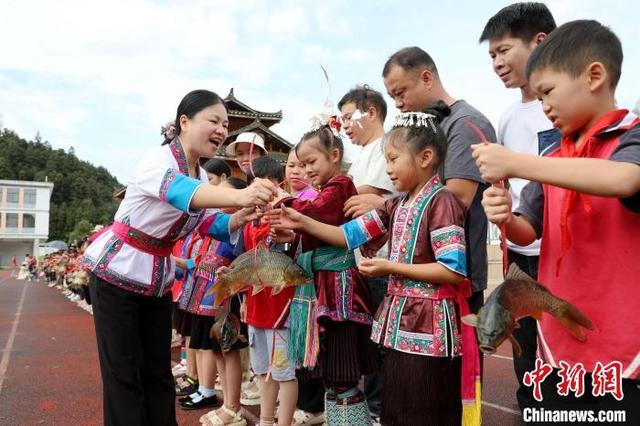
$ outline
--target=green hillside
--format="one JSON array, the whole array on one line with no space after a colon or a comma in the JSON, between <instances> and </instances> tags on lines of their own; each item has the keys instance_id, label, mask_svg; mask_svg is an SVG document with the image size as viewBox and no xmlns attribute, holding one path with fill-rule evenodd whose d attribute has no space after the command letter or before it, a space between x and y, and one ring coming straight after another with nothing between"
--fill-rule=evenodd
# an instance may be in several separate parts
<instances>
[{"instance_id":1,"label":"green hillside","mask_svg":"<svg viewBox=\"0 0 640 426\"><path fill-rule=\"evenodd\" d=\"M54 189L52 193L49 236L50 240L68 240L77 238L89 225L92 229L95 224L106 224L111 222L119 204L112 197L114 191L123 186L103 167L96 167L77 158L72 147L67 153L61 149L52 149L49 143L38 136L32 141L24 140L11 130L3 129L0 133L0 179L36 181L48 181L54 183ZM73 230L79 225L79 229Z\"/></svg>"}]
</instances>

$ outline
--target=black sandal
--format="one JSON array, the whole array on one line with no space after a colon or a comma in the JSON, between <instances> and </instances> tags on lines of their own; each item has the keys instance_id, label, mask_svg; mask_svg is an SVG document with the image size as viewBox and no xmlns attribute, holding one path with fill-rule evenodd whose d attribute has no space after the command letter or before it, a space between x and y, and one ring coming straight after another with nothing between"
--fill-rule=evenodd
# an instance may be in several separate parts
<instances>
[{"instance_id":1,"label":"black sandal","mask_svg":"<svg viewBox=\"0 0 640 426\"><path fill-rule=\"evenodd\" d=\"M208 408L218 406L218 401L216 393L210 397L203 397L198 391L197 395L201 398L196 402L190 398L185 401L180 403L181 408L185 410L194 410L204 408Z\"/></svg>"},{"instance_id":2,"label":"black sandal","mask_svg":"<svg viewBox=\"0 0 640 426\"><path fill-rule=\"evenodd\" d=\"M189 395L197 391L199 387L198 381L194 379L187 375L186 374L181 381L177 381L175 389L176 393L176 396L182 396Z\"/></svg>"}]
</instances>

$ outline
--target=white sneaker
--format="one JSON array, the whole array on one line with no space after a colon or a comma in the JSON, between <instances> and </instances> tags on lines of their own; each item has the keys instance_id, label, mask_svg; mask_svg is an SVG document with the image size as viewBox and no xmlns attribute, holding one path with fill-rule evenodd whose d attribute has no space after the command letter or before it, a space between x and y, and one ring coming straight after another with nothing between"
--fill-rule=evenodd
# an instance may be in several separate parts
<instances>
[{"instance_id":1,"label":"white sneaker","mask_svg":"<svg viewBox=\"0 0 640 426\"><path fill-rule=\"evenodd\" d=\"M174 377L178 377L184 375L182 374L186 374L187 370L186 361L182 360L181 361L181 362L175 365L172 369L172 373Z\"/></svg>"},{"instance_id":2,"label":"white sneaker","mask_svg":"<svg viewBox=\"0 0 640 426\"><path fill-rule=\"evenodd\" d=\"M318 425L323 424L325 420L325 416L323 412L316 415L312 413L297 409L294 413L293 417L294 421L293 425Z\"/></svg>"}]
</instances>

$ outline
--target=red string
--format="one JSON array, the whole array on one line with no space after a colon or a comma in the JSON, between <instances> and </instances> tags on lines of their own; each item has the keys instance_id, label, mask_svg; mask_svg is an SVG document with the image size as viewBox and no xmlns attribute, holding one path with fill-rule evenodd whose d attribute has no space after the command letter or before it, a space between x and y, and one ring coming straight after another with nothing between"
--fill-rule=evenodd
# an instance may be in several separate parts
<instances>
[{"instance_id":1,"label":"red string","mask_svg":"<svg viewBox=\"0 0 640 426\"><path fill-rule=\"evenodd\" d=\"M249 169L251 173L252 178L255 178L255 174L253 170L253 164L252 166L253 160L253 151L255 140L257 135L254 132L252 141L250 145L249 156Z\"/></svg>"},{"instance_id":2,"label":"red string","mask_svg":"<svg viewBox=\"0 0 640 426\"><path fill-rule=\"evenodd\" d=\"M503 255L503 273L505 277L508 270L508 255L506 241L506 225L504 222L499 225L500 233L500 245ZM481 129L469 120L465 120L465 123L480 137L482 145L487 145L490 143L486 138L484 134ZM497 183L494 183L493 186L498 188L505 189L505 183L503 179Z\"/></svg>"}]
</instances>

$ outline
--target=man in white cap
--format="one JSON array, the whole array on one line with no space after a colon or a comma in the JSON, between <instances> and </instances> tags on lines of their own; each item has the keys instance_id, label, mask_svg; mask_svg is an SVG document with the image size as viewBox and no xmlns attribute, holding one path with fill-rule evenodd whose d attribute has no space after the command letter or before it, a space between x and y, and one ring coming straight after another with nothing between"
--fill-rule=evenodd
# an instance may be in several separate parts
<instances>
[{"instance_id":1,"label":"man in white cap","mask_svg":"<svg viewBox=\"0 0 640 426\"><path fill-rule=\"evenodd\" d=\"M263 137L257 133L251 132L243 132L237 136L237 138L227 146L226 151L227 155L235 158L239 167L245 175L250 176L250 161L267 154ZM253 149L251 151L251 145L253 145Z\"/></svg>"}]
</instances>

